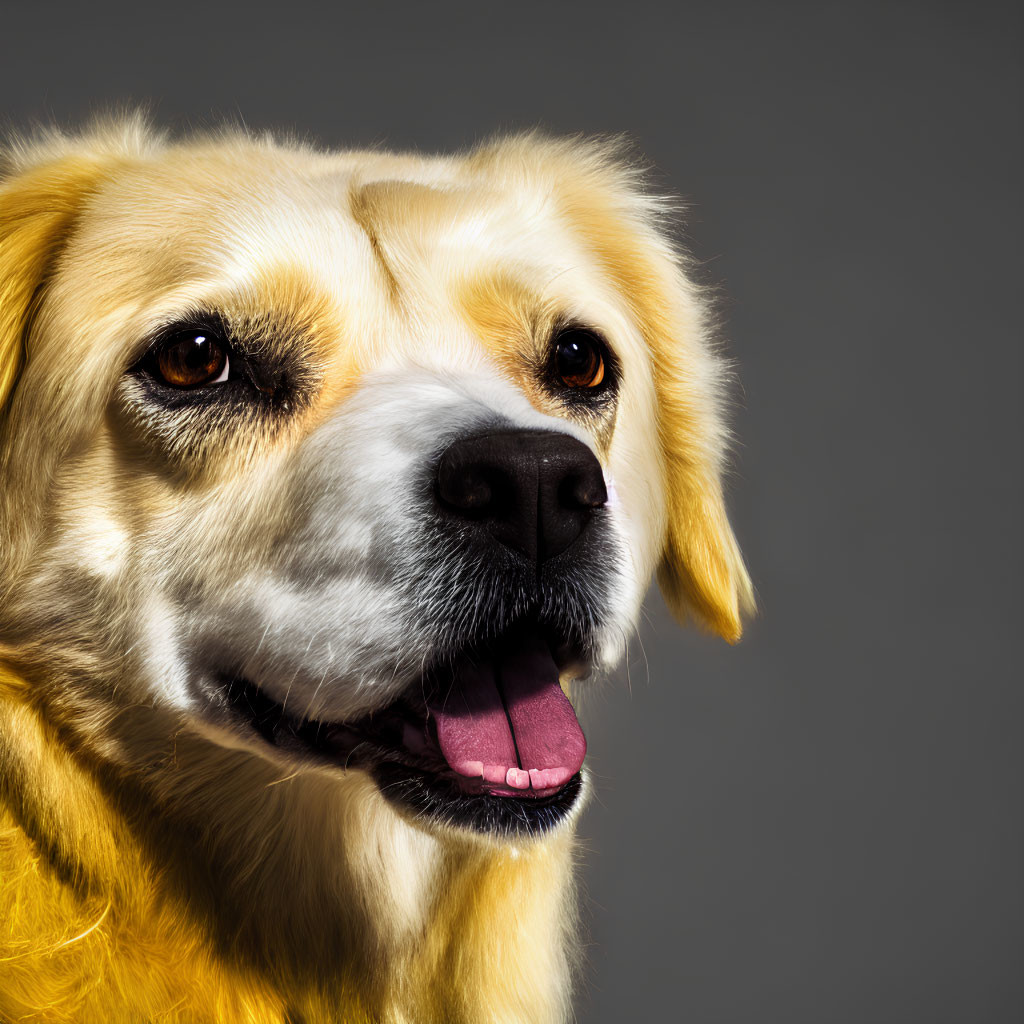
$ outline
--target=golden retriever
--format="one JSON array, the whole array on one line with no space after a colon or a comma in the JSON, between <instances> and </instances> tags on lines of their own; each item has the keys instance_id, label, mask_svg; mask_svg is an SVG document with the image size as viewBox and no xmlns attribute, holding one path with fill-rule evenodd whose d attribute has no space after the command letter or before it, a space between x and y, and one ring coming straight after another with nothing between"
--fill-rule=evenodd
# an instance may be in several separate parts
<instances>
[{"instance_id":1,"label":"golden retriever","mask_svg":"<svg viewBox=\"0 0 1024 1024\"><path fill-rule=\"evenodd\" d=\"M752 590L722 504L722 366L710 343L705 305L662 227L663 204L612 144L526 133L453 156L325 151L231 132L176 143L127 118L71 136L54 133L8 147L0 165L0 1016L7 1022L552 1022L568 1017L575 959L574 824L586 794L585 743L569 697L620 660L654 571L672 610L735 642Z\"/></svg>"}]
</instances>

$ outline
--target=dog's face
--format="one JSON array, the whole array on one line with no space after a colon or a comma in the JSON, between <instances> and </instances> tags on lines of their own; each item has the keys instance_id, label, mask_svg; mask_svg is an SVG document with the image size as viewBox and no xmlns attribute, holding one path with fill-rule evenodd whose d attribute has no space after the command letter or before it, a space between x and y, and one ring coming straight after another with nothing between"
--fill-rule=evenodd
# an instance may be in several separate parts
<instances>
[{"instance_id":1,"label":"dog's face","mask_svg":"<svg viewBox=\"0 0 1024 1024\"><path fill-rule=\"evenodd\" d=\"M325 155L234 139L178 146L97 139L35 152L0 183L0 275L7 299L0 317L0 411L8 588L0 612L0 641L26 662L69 681L61 699L72 708L87 695L95 743L107 757L129 756L102 743L104 714L140 703L204 733L210 742L249 750L292 771L369 772L390 800L421 821L502 834L539 832L564 820L578 802L585 743L564 687L619 660L655 569L672 606L734 640L750 588L721 504L717 365L707 347L698 303L629 172L598 147L522 137L449 160L364 153Z\"/></svg>"}]
</instances>

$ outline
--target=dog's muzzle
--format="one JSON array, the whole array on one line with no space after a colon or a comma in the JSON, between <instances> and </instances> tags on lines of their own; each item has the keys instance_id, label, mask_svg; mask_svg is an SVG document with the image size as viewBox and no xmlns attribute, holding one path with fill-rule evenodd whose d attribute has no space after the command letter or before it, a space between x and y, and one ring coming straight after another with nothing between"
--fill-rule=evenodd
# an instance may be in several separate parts
<instances>
[{"instance_id":1,"label":"dog's muzzle","mask_svg":"<svg viewBox=\"0 0 1024 1024\"><path fill-rule=\"evenodd\" d=\"M242 674L226 673L220 686L234 714L281 754L371 771L387 799L418 816L494 833L535 833L557 824L579 804L586 741L561 681L587 674L593 662L593 637L601 622L616 561L608 520L608 498L602 467L588 446L565 432L490 427L452 441L425 464L418 491L419 556L401 585L424 617L419 630L435 639L434 653L417 678L393 702L356 719L313 721L295 716Z\"/></svg>"}]
</instances>

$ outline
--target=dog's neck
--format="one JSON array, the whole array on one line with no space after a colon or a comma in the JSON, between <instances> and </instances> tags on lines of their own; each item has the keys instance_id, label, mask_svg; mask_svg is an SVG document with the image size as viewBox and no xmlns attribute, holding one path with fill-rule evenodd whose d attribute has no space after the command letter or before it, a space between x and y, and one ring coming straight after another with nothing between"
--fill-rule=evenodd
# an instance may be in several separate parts
<instances>
[{"instance_id":1,"label":"dog's neck","mask_svg":"<svg viewBox=\"0 0 1024 1024\"><path fill-rule=\"evenodd\" d=\"M0 949L0 1017L17 1017L44 1001L54 1004L53 1020L159 1016L166 1020L447 1021L559 1021L566 1015L572 940L572 834L568 831L516 847L423 832L399 816L362 772L335 778L308 773L289 776L254 755L217 746L190 732L181 732L159 758L129 772L115 767L114 750L93 751L36 706L24 681L0 665L0 773L4 796L0 874L0 918L10 923L10 949ZM120 717L115 733L129 749L142 731L162 727L145 708Z\"/></svg>"}]
</instances>

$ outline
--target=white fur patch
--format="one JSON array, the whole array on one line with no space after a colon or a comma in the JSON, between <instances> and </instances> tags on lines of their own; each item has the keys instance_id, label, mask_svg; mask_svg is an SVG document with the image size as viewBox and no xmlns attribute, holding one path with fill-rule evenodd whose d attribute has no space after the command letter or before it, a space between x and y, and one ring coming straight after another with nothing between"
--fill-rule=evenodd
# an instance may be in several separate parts
<instances>
[{"instance_id":1,"label":"white fur patch","mask_svg":"<svg viewBox=\"0 0 1024 1024\"><path fill-rule=\"evenodd\" d=\"M494 373L443 374L424 370L374 372L363 381L356 395L344 403L263 486L290 528L267 560L243 566L236 576L217 575L203 588L202 603L191 603L178 620L182 645L195 665L211 665L246 676L298 717L331 720L353 718L394 701L422 671L436 650L435 638L424 630L423 601L445 602L445 594L413 593L405 581L416 578L417 563L430 556L431 535L421 522L430 492L430 464L453 441L493 425L505 429L541 429L563 432L591 445L585 433L568 422L538 413L518 391ZM608 590L622 606L611 608L597 647L604 665L617 659L641 585L621 572ZM611 518L621 546L627 542L621 507L614 507ZM457 609L438 608L442 616L457 615Z\"/></svg>"}]
</instances>

